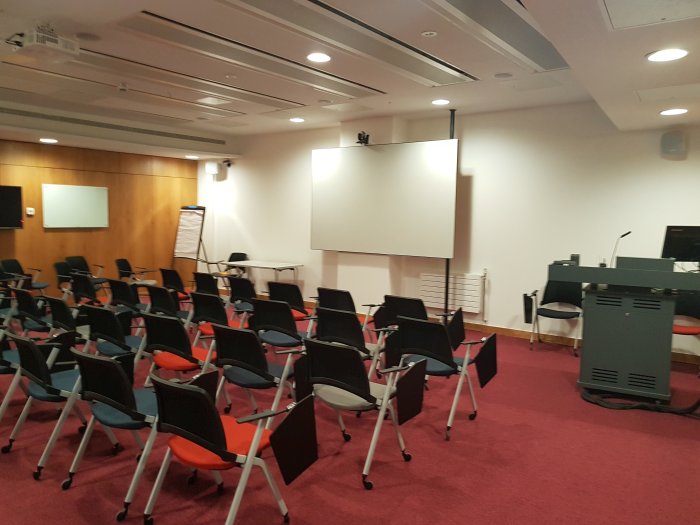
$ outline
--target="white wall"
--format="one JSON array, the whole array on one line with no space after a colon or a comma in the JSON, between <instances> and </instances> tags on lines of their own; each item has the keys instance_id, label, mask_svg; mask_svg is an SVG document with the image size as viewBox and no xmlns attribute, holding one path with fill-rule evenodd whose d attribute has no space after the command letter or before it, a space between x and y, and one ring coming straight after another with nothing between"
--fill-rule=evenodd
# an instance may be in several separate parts
<instances>
[{"instance_id":1,"label":"white wall","mask_svg":"<svg viewBox=\"0 0 700 525\"><path fill-rule=\"evenodd\" d=\"M689 153L685 161L664 160L660 154L660 131L618 132L594 103L567 105L478 115L456 116L456 138L461 139L457 196L456 254L452 264L452 272L489 270L487 321L489 325L523 329L521 294L544 286L547 263L580 252L582 265L596 265L602 258L609 259L617 236L631 229L633 233L621 241L617 255L659 257L665 228L669 224L700 224L696 201L700 190L700 156L692 146L700 141L700 128L688 128ZM380 302L384 293L415 295L420 271L442 272L445 261L419 258L319 252L309 250L310 150L338 146L341 139L338 128L321 130L253 137L242 143L241 153L225 180L216 182L200 174L200 204L207 206L209 218L216 214L216 220L207 224L205 242L211 257L226 258L231 251L245 251L251 257L304 263L300 276L305 296L312 296L319 284L352 290L357 303ZM432 140L448 138L449 114L446 110L439 118L410 121L399 129L406 140ZM373 134L371 122L341 126L346 142L352 128ZM545 332L570 335L558 323L542 324ZM259 273L258 280L273 278L270 274Z\"/></svg>"}]
</instances>

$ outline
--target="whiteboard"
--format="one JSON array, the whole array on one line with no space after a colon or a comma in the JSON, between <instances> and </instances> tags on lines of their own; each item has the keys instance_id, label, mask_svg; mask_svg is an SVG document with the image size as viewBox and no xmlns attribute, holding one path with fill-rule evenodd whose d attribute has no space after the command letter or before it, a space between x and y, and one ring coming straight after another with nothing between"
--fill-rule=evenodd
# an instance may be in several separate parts
<instances>
[{"instance_id":1,"label":"whiteboard","mask_svg":"<svg viewBox=\"0 0 700 525\"><path fill-rule=\"evenodd\" d=\"M47 184L42 184L43 228L107 228L109 224L109 210L108 187L103 187Z\"/></svg>"},{"instance_id":2,"label":"whiteboard","mask_svg":"<svg viewBox=\"0 0 700 525\"><path fill-rule=\"evenodd\" d=\"M197 206L188 206L180 209L179 219L174 251L174 257L193 259L198 259L200 241L204 219L205 208Z\"/></svg>"},{"instance_id":3,"label":"whiteboard","mask_svg":"<svg viewBox=\"0 0 700 525\"><path fill-rule=\"evenodd\" d=\"M312 150L312 186L311 245L312 249L445 258L453 258L454 248L455 208L458 140L450 140L362 146L342 148Z\"/></svg>"}]
</instances>

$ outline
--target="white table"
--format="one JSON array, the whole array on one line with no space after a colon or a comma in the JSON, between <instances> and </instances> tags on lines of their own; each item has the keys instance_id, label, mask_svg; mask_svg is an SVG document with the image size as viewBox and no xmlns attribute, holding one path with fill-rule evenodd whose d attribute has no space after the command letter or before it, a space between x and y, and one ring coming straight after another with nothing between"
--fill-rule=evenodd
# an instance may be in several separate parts
<instances>
[{"instance_id":1,"label":"white table","mask_svg":"<svg viewBox=\"0 0 700 525\"><path fill-rule=\"evenodd\" d=\"M293 272L295 282L297 279L297 269L303 266L302 264L283 262L266 261L256 260L247 260L243 261L239 261L223 262L223 264L231 268L236 268L240 275L244 274L248 268L267 269L275 271L275 279L277 282L279 273L286 270L290 270ZM241 269L245 269L242 272Z\"/></svg>"}]
</instances>

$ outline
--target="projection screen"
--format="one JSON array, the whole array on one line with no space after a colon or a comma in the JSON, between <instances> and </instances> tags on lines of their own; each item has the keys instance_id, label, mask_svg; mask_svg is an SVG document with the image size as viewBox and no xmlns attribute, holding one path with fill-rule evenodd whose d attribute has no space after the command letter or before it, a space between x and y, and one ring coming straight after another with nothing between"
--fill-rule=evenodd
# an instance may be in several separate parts
<instances>
[{"instance_id":1,"label":"projection screen","mask_svg":"<svg viewBox=\"0 0 700 525\"><path fill-rule=\"evenodd\" d=\"M312 196L311 249L444 258L452 258L454 249L455 208L458 140L450 140L376 145L312 150Z\"/></svg>"}]
</instances>

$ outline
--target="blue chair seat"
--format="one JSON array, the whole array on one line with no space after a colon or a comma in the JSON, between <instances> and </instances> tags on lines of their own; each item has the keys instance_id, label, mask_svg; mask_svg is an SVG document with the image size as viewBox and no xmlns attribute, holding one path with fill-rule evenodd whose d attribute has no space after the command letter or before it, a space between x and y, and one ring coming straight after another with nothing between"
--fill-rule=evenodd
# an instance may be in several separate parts
<instances>
[{"instance_id":1,"label":"blue chair seat","mask_svg":"<svg viewBox=\"0 0 700 525\"><path fill-rule=\"evenodd\" d=\"M540 316L556 319L572 319L576 318L580 316L580 312L574 311L568 311L558 310L546 308L538 308L536 313Z\"/></svg>"},{"instance_id":2,"label":"blue chair seat","mask_svg":"<svg viewBox=\"0 0 700 525\"><path fill-rule=\"evenodd\" d=\"M427 357L416 355L411 355L404 358L404 364L415 363L424 359L427 359L426 368L426 374L430 375L447 377L459 373L458 367L461 367L464 361L462 357L455 357L454 359L456 367L451 367L440 361Z\"/></svg>"},{"instance_id":3,"label":"blue chair seat","mask_svg":"<svg viewBox=\"0 0 700 525\"><path fill-rule=\"evenodd\" d=\"M253 305L250 303L243 301L238 301L240 302L236 302L232 303L235 311L237 313L253 313L254 309Z\"/></svg>"},{"instance_id":4,"label":"blue chair seat","mask_svg":"<svg viewBox=\"0 0 700 525\"><path fill-rule=\"evenodd\" d=\"M3 366L14 365L19 365L19 355L17 350L8 350L0 353L0 362Z\"/></svg>"},{"instance_id":5,"label":"blue chair seat","mask_svg":"<svg viewBox=\"0 0 700 525\"><path fill-rule=\"evenodd\" d=\"M300 345L300 341L282 332L278 332L274 330L268 330L260 333L260 340L270 345L278 347L295 347ZM303 338L305 334L300 333L299 335Z\"/></svg>"},{"instance_id":6,"label":"blue chair seat","mask_svg":"<svg viewBox=\"0 0 700 525\"><path fill-rule=\"evenodd\" d=\"M48 317L42 317L42 321L46 321L47 325L35 321L29 318L25 318L22 323L23 328L31 332L48 332L51 330L50 326L47 326L48 322L49 324L51 320L50 316Z\"/></svg>"},{"instance_id":7,"label":"blue chair seat","mask_svg":"<svg viewBox=\"0 0 700 525\"><path fill-rule=\"evenodd\" d=\"M241 387L253 389L263 389L275 387L274 381L269 381L255 373L239 367L232 366L224 369L224 375L228 381ZM268 373L276 378L281 378L283 372L284 366L273 362L268 364ZM290 370L288 377L293 377L293 371Z\"/></svg>"},{"instance_id":8,"label":"blue chair seat","mask_svg":"<svg viewBox=\"0 0 700 525\"><path fill-rule=\"evenodd\" d=\"M135 430L149 426L147 422L132 419L130 416L112 407L102 403L96 402L91 407L93 415L102 424L108 427ZM134 390L134 395L136 403L136 410L140 413L146 415L153 416L157 415L157 401L153 390L147 389Z\"/></svg>"},{"instance_id":9,"label":"blue chair seat","mask_svg":"<svg viewBox=\"0 0 700 525\"><path fill-rule=\"evenodd\" d=\"M76 369L73 369L51 374L52 385L57 389L69 392L73 390L75 383L79 377L79 371ZM65 398L59 395L50 394L41 386L33 382L29 382L28 390L31 397L42 401L57 402L65 401Z\"/></svg>"},{"instance_id":10,"label":"blue chair seat","mask_svg":"<svg viewBox=\"0 0 700 525\"><path fill-rule=\"evenodd\" d=\"M96 346L99 353L105 356L109 357L113 357L129 353L129 350L125 350L121 347L117 345L110 342L104 341L99 341Z\"/></svg>"}]
</instances>

